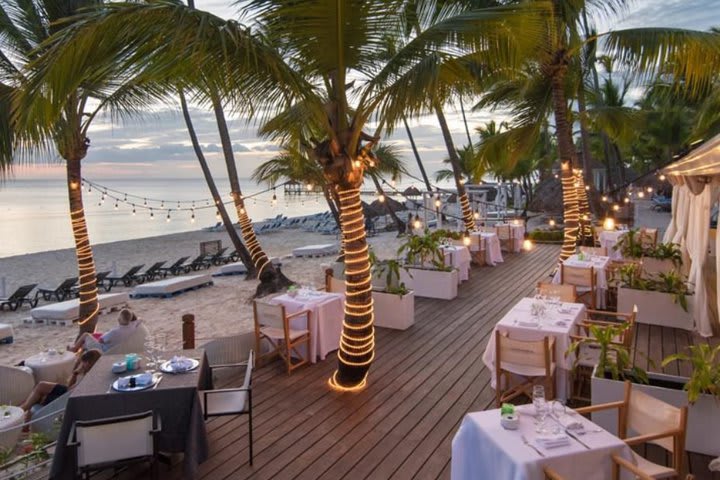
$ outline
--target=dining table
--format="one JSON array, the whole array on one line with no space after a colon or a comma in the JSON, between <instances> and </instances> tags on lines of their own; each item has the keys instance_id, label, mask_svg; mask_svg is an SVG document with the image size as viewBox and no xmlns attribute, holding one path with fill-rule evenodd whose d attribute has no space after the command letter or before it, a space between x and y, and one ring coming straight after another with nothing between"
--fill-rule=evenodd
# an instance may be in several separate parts
<instances>
[{"instance_id":1,"label":"dining table","mask_svg":"<svg viewBox=\"0 0 720 480\"><path fill-rule=\"evenodd\" d=\"M495 266L499 263L502 263L504 260L502 255L500 242L496 233L483 231L470 232L470 238L471 242L470 247L470 252L484 252L484 263L490 266Z\"/></svg>"},{"instance_id":2,"label":"dining table","mask_svg":"<svg viewBox=\"0 0 720 480\"><path fill-rule=\"evenodd\" d=\"M469 277L471 258L470 250L466 246L456 245L444 245L440 247L444 255L444 262L446 266L455 267L458 271L458 283L469 280Z\"/></svg>"},{"instance_id":3,"label":"dining table","mask_svg":"<svg viewBox=\"0 0 720 480\"><path fill-rule=\"evenodd\" d=\"M152 410L161 418L161 432L157 435L159 452L184 453L184 478L196 478L198 465L208 458L208 439L198 391L212 389L212 376L207 358L202 349L163 352L162 357L168 360L176 355L198 360L198 367L185 373L163 373L151 388L139 391L116 391L112 386L115 381L128 375L142 373L145 368L144 360L140 362L140 368L134 372L112 373L113 364L125 360L125 355L103 355L70 393L59 434L50 474L51 479L75 479L75 454L67 445L70 432L74 422L101 419L133 414Z\"/></svg>"},{"instance_id":4,"label":"dining table","mask_svg":"<svg viewBox=\"0 0 720 480\"><path fill-rule=\"evenodd\" d=\"M24 361L24 365L32 370L36 382L45 381L54 383L67 384L69 377L70 377L77 358L73 352L66 351L60 352L54 349L50 349L31 356Z\"/></svg>"},{"instance_id":5,"label":"dining table","mask_svg":"<svg viewBox=\"0 0 720 480\"><path fill-rule=\"evenodd\" d=\"M628 233L628 230L603 230L598 234L598 239L601 247L605 247L608 255L613 260L622 260L623 256L620 248L616 249L614 248L622 236Z\"/></svg>"},{"instance_id":6,"label":"dining table","mask_svg":"<svg viewBox=\"0 0 720 480\"><path fill-rule=\"evenodd\" d=\"M607 256L603 256L583 254L573 254L566 259L563 264L568 266L584 268L593 268L595 276L596 298L596 307L600 309L605 308L606 301L605 301L607 289L607 268L610 264L611 258ZM553 285L562 283L560 268L555 273L552 280Z\"/></svg>"},{"instance_id":7,"label":"dining table","mask_svg":"<svg viewBox=\"0 0 720 480\"><path fill-rule=\"evenodd\" d=\"M300 288L294 296L284 294L271 298L270 303L282 305L286 308L286 314L292 314L304 310L310 310L309 328L311 337L310 350L311 363L315 363L319 360L324 360L329 353L338 349L342 330L342 325L344 318L344 294L325 292ZM305 317L298 317L291 320L291 328L304 328Z\"/></svg>"},{"instance_id":8,"label":"dining table","mask_svg":"<svg viewBox=\"0 0 720 480\"><path fill-rule=\"evenodd\" d=\"M612 478L612 455L615 454L634 463L630 448L624 441L595 424L590 420L563 406L557 407L551 404L549 413L539 433L534 405L521 405L514 410L518 420L516 429L506 429L501 423L501 409L467 413L452 441L451 471L450 476L452 480L498 479L506 480L545 480L543 468L549 467L563 478L589 480L606 480ZM571 425L577 428L564 428ZM624 479L631 476L620 476Z\"/></svg>"},{"instance_id":9,"label":"dining table","mask_svg":"<svg viewBox=\"0 0 720 480\"><path fill-rule=\"evenodd\" d=\"M495 372L496 347L495 340L495 332L499 331L513 339L528 341L540 340L547 336L555 337L556 383L556 398L566 399L568 392L569 374L572 368L574 360L574 355L564 355L571 343L570 335L574 332L574 325L585 318L585 305L577 303L560 303L556 305L533 298L521 298L500 320L495 326L489 338L488 343L482 357L483 362L491 372ZM545 303L545 315L532 316L533 303ZM491 379L491 387L496 389L496 378L494 374Z\"/></svg>"}]
</instances>

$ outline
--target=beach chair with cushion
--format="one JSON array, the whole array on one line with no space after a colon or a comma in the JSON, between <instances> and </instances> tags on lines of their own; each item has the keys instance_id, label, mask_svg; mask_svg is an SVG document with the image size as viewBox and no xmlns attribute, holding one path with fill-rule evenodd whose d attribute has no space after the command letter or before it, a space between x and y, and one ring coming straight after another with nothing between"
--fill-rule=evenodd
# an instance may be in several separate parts
<instances>
[{"instance_id":1,"label":"beach chair with cushion","mask_svg":"<svg viewBox=\"0 0 720 480\"><path fill-rule=\"evenodd\" d=\"M191 270L196 271L202 268L209 268L211 265L208 259L209 256L204 254L200 254L202 255L197 256L193 261L185 265L184 264L184 269L185 273L189 273Z\"/></svg>"},{"instance_id":2,"label":"beach chair with cushion","mask_svg":"<svg viewBox=\"0 0 720 480\"><path fill-rule=\"evenodd\" d=\"M33 389L35 384L34 376L31 369L24 367L20 367L0 365L0 405L12 405L17 406L24 402Z\"/></svg>"},{"instance_id":3,"label":"beach chair with cushion","mask_svg":"<svg viewBox=\"0 0 720 480\"><path fill-rule=\"evenodd\" d=\"M245 374L242 386L238 388L231 388L201 391L200 395L203 407L203 412L205 419L216 416L237 415L248 415L249 451L249 464L253 464L252 400L252 376L254 365L254 352L250 349L245 365Z\"/></svg>"},{"instance_id":4,"label":"beach chair with cushion","mask_svg":"<svg viewBox=\"0 0 720 480\"><path fill-rule=\"evenodd\" d=\"M123 283L126 287L130 287L134 283L142 283L143 279L138 275L140 271L144 266L144 264L140 264L132 267L124 274L120 276L108 276L107 279L110 283L111 287L115 286L120 283Z\"/></svg>"},{"instance_id":5,"label":"beach chair with cushion","mask_svg":"<svg viewBox=\"0 0 720 480\"><path fill-rule=\"evenodd\" d=\"M565 285L540 282L537 285L538 292L540 295L553 297L555 296L559 297L561 302L574 303L577 301L577 293L574 285Z\"/></svg>"},{"instance_id":6,"label":"beach chair with cushion","mask_svg":"<svg viewBox=\"0 0 720 480\"><path fill-rule=\"evenodd\" d=\"M184 263L191 257L185 256L181 257L169 267L160 267L158 270L159 274L163 276L164 279L169 274L176 276L185 271Z\"/></svg>"},{"instance_id":7,"label":"beach chair with cushion","mask_svg":"<svg viewBox=\"0 0 720 480\"><path fill-rule=\"evenodd\" d=\"M256 343L255 352L263 352L263 339L270 347L269 353L258 353L257 359L261 361L269 357L280 356L286 364L288 375L294 370L303 365L310 363L310 344L311 338L309 326L311 310L302 310L287 316L284 306L267 303L255 300L253 304ZM291 328L290 321L300 317L305 317L304 328ZM304 345L305 350L304 354L297 348Z\"/></svg>"},{"instance_id":8,"label":"beach chair with cushion","mask_svg":"<svg viewBox=\"0 0 720 480\"><path fill-rule=\"evenodd\" d=\"M651 443L664 449L670 456L670 467L651 462L631 449L632 460L625 459L616 454L611 454L614 465L613 479L620 479L620 470L624 469L642 478L662 479L667 478L680 478L683 471L683 461L685 452L688 406L675 407L634 388L630 381L625 381L624 400L581 408L575 411L582 414L614 409L618 409L618 436L630 446ZM636 436L628 438L629 430Z\"/></svg>"},{"instance_id":9,"label":"beach chair with cushion","mask_svg":"<svg viewBox=\"0 0 720 480\"><path fill-rule=\"evenodd\" d=\"M154 280L162 275L160 270L167 261L161 261L155 263L150 267L143 272L140 272L135 276L142 279L142 281L137 283L148 282Z\"/></svg>"},{"instance_id":10,"label":"beach chair with cushion","mask_svg":"<svg viewBox=\"0 0 720 480\"><path fill-rule=\"evenodd\" d=\"M216 265L217 266L223 263L223 257L224 253L228 250L228 247L223 247L214 254L208 256L207 262L212 265Z\"/></svg>"},{"instance_id":11,"label":"beach chair with cushion","mask_svg":"<svg viewBox=\"0 0 720 480\"><path fill-rule=\"evenodd\" d=\"M150 462L153 478L157 478L156 465L158 451L157 436L162 430L161 418L152 411L148 411L129 415L85 421L74 421L68 439L67 446L75 450L76 466L78 478L84 475L89 479L89 472L119 467L124 465L146 461Z\"/></svg>"},{"instance_id":12,"label":"beach chair with cushion","mask_svg":"<svg viewBox=\"0 0 720 480\"><path fill-rule=\"evenodd\" d=\"M38 299L37 295L31 297L30 294L37 284L29 284L21 286L12 294L6 298L0 298L0 312L7 306L9 310L15 311L26 302L32 309L38 304Z\"/></svg>"},{"instance_id":13,"label":"beach chair with cushion","mask_svg":"<svg viewBox=\"0 0 720 480\"><path fill-rule=\"evenodd\" d=\"M54 297L57 301L61 302L72 296L72 288L78 283L78 277L72 277L64 280L59 286L54 289L48 289L42 288L38 289L38 295L42 296L44 300L49 301Z\"/></svg>"},{"instance_id":14,"label":"beach chair with cushion","mask_svg":"<svg viewBox=\"0 0 720 480\"><path fill-rule=\"evenodd\" d=\"M595 271L593 267L577 267L560 264L560 283L564 285L573 285L576 289L578 301L582 301L592 309L596 309L596 295L597 295Z\"/></svg>"},{"instance_id":15,"label":"beach chair with cushion","mask_svg":"<svg viewBox=\"0 0 720 480\"><path fill-rule=\"evenodd\" d=\"M534 341L524 341L511 338L505 333L496 330L495 335L496 356L495 361L496 389L496 403L497 407L523 394L532 399L532 387L537 384L543 384L549 400L555 398L555 371L556 367L555 350L555 337L547 336L540 340ZM510 376L524 378L524 381L511 387Z\"/></svg>"}]
</instances>

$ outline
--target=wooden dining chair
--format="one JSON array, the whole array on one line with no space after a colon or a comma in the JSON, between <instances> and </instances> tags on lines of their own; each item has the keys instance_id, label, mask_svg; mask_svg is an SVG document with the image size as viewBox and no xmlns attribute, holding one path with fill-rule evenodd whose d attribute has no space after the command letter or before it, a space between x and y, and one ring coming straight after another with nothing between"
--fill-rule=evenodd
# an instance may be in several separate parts
<instances>
[{"instance_id":1,"label":"wooden dining chair","mask_svg":"<svg viewBox=\"0 0 720 480\"><path fill-rule=\"evenodd\" d=\"M590 397L582 395L585 388L589 386L593 370L600 360L600 345L592 342L593 338L590 327L594 325L602 327L613 326L622 327L622 332L613 340L613 344L623 348L632 356L637 314L637 305L632 312L627 313L591 310L586 310L586 317L575 325L575 333L570 335L571 341L583 341L576 353L577 360L571 375L571 398L577 400L590 401ZM614 356L614 352L608 354Z\"/></svg>"},{"instance_id":2,"label":"wooden dining chair","mask_svg":"<svg viewBox=\"0 0 720 480\"><path fill-rule=\"evenodd\" d=\"M536 384L544 384L548 400L555 398L555 371L556 367L555 348L555 338L550 335L536 341L530 341L518 340L510 338L503 332L495 331L496 351L495 368L496 380L496 403L499 408L504 403L522 394L532 398L532 387ZM521 384L510 387L510 373L525 379ZM507 390L503 390L503 385L507 385Z\"/></svg>"},{"instance_id":3,"label":"wooden dining chair","mask_svg":"<svg viewBox=\"0 0 720 480\"><path fill-rule=\"evenodd\" d=\"M556 296L560 297L560 301L568 303L575 303L577 300L577 296L576 287L573 285L569 285L555 284L543 282L537 283L538 293L545 296Z\"/></svg>"},{"instance_id":4,"label":"wooden dining chair","mask_svg":"<svg viewBox=\"0 0 720 480\"><path fill-rule=\"evenodd\" d=\"M310 353L311 338L310 329L310 310L304 310L288 315L283 305L276 305L256 300L253 303L255 330L255 350L258 362L270 357L280 356L286 364L288 375L294 370L311 362ZM305 328L291 328L290 320L305 316ZM270 351L263 354L262 342L264 339L270 346ZM305 356L297 348L305 344Z\"/></svg>"},{"instance_id":5,"label":"wooden dining chair","mask_svg":"<svg viewBox=\"0 0 720 480\"><path fill-rule=\"evenodd\" d=\"M596 309L596 277L594 267L584 267L568 266L561 262L560 269L560 283L564 285L575 285L577 293L577 299L587 305L592 309Z\"/></svg>"},{"instance_id":6,"label":"wooden dining chair","mask_svg":"<svg viewBox=\"0 0 720 480\"><path fill-rule=\"evenodd\" d=\"M346 291L345 280L337 278L333 276L333 269L329 268L325 272L325 291L329 293L345 293Z\"/></svg>"},{"instance_id":7,"label":"wooden dining chair","mask_svg":"<svg viewBox=\"0 0 720 480\"><path fill-rule=\"evenodd\" d=\"M658 228L641 228L639 232L639 239L644 250L653 247L657 245L658 232Z\"/></svg>"},{"instance_id":8,"label":"wooden dining chair","mask_svg":"<svg viewBox=\"0 0 720 480\"><path fill-rule=\"evenodd\" d=\"M547 466L543 468L543 471L545 480L566 480L566 477L564 477L559 474L553 469Z\"/></svg>"},{"instance_id":9,"label":"wooden dining chair","mask_svg":"<svg viewBox=\"0 0 720 480\"><path fill-rule=\"evenodd\" d=\"M581 246L580 248L579 246L579 251L587 255L606 256L608 256L607 248L605 247L593 247Z\"/></svg>"},{"instance_id":10,"label":"wooden dining chair","mask_svg":"<svg viewBox=\"0 0 720 480\"><path fill-rule=\"evenodd\" d=\"M508 252L512 252L514 248L514 240L513 231L509 225L498 225L494 227L500 243L501 250Z\"/></svg>"},{"instance_id":11,"label":"wooden dining chair","mask_svg":"<svg viewBox=\"0 0 720 480\"><path fill-rule=\"evenodd\" d=\"M634 388L630 381L625 381L624 400L576 409L576 413L584 414L618 408L618 435L629 446L651 443L659 446L668 452L671 458L671 467L651 462L632 450L632 461L615 454L612 455L613 465L613 480L620 479L620 469L625 469L633 474L645 479L679 478L683 472L683 459L685 452L688 407L675 407ZM628 438L628 431L633 432L636 436Z\"/></svg>"}]
</instances>

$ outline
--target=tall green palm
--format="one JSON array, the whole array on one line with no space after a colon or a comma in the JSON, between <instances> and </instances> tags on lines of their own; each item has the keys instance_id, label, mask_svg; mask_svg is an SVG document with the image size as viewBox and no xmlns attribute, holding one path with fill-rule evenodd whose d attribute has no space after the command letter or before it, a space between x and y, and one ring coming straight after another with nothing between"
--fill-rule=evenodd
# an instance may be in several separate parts
<instances>
[{"instance_id":1,"label":"tall green palm","mask_svg":"<svg viewBox=\"0 0 720 480\"><path fill-rule=\"evenodd\" d=\"M258 117L286 109L288 104L303 106L294 124L307 123L323 127L312 153L339 199L346 265L346 305L337 369L329 384L340 390L363 389L374 354L374 336L369 261L360 194L365 169L376 159L371 151L379 139L363 131L370 118L378 115L381 124L394 125L405 114L413 115L437 106L436 87L464 73L459 68L439 68L461 55L473 52L489 65L510 62L514 44L534 42L533 31L539 31L537 14L515 6L481 10L449 11L396 52L388 61L379 59L386 35L402 35L398 20L387 12L398 11L401 0L370 1L350 0L271 1L259 0L247 6L260 27L274 42L268 43L255 32L233 21L224 21L212 15L171 2L158 1L147 4L113 4L83 16L80 27L57 38L51 49L37 64L30 91L53 90L50 115L64 104L57 100L69 84L119 71L141 72L143 80L154 79L161 86L168 84L200 87L208 78L227 100L241 106L253 105L254 109L244 111ZM87 63L76 60L86 56L105 59L108 68L87 69Z\"/></svg>"}]
</instances>

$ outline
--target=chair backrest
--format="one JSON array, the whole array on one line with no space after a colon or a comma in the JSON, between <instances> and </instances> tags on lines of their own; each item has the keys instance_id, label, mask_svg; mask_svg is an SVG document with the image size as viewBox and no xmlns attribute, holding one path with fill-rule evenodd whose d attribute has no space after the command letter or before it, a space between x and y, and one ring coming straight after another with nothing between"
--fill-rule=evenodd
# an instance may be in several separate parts
<instances>
[{"instance_id":1,"label":"chair backrest","mask_svg":"<svg viewBox=\"0 0 720 480\"><path fill-rule=\"evenodd\" d=\"M512 230L510 226L508 225L499 225L495 227L496 232L500 240L508 240L512 238Z\"/></svg>"},{"instance_id":2,"label":"chair backrest","mask_svg":"<svg viewBox=\"0 0 720 480\"><path fill-rule=\"evenodd\" d=\"M38 284L29 284L25 285L19 287L13 294L8 297L8 301L14 301L21 300L27 296Z\"/></svg>"},{"instance_id":3,"label":"chair backrest","mask_svg":"<svg viewBox=\"0 0 720 480\"><path fill-rule=\"evenodd\" d=\"M144 346L145 340L149 333L149 332L143 321L139 321L141 322L135 327L135 331L121 343L110 348L105 353L106 355L111 354L118 354L139 353L143 352L145 348Z\"/></svg>"},{"instance_id":4,"label":"chair backrest","mask_svg":"<svg viewBox=\"0 0 720 480\"><path fill-rule=\"evenodd\" d=\"M28 368L0 365L0 405L12 405L17 406L24 402L24 401L33 389L35 384L34 376Z\"/></svg>"},{"instance_id":5,"label":"chair backrest","mask_svg":"<svg viewBox=\"0 0 720 480\"><path fill-rule=\"evenodd\" d=\"M247 358L248 352L252 351L255 341L255 336L253 332L247 332L247 333L225 337L216 338L209 341L200 347L205 351L210 366L236 364L243 362Z\"/></svg>"},{"instance_id":6,"label":"chair backrest","mask_svg":"<svg viewBox=\"0 0 720 480\"><path fill-rule=\"evenodd\" d=\"M172 269L177 268L184 264L190 257L189 256L185 256L180 258L169 267L169 269Z\"/></svg>"},{"instance_id":7,"label":"chair backrest","mask_svg":"<svg viewBox=\"0 0 720 480\"><path fill-rule=\"evenodd\" d=\"M657 244L658 230L657 228L641 228L639 232L639 237L641 244L643 248L653 247Z\"/></svg>"},{"instance_id":8,"label":"chair backrest","mask_svg":"<svg viewBox=\"0 0 720 480\"><path fill-rule=\"evenodd\" d=\"M513 339L496 330L496 361L501 368L503 363L533 367L537 367L549 370L551 361L550 342L548 337L535 341L528 341Z\"/></svg>"},{"instance_id":9,"label":"chair backrest","mask_svg":"<svg viewBox=\"0 0 720 480\"><path fill-rule=\"evenodd\" d=\"M254 355L254 351L251 349L248 356L247 361L247 365L244 379L243 383L242 388L246 389L250 388L252 379L252 375L254 367L254 363L255 359Z\"/></svg>"},{"instance_id":10,"label":"chair backrest","mask_svg":"<svg viewBox=\"0 0 720 480\"><path fill-rule=\"evenodd\" d=\"M561 276L560 274L561 284L568 285L572 285L576 286L594 288L595 284L595 275L593 267L583 267L567 266L561 263Z\"/></svg>"},{"instance_id":11,"label":"chair backrest","mask_svg":"<svg viewBox=\"0 0 720 480\"><path fill-rule=\"evenodd\" d=\"M102 283L111 273L111 271L102 271L104 272L100 272L96 273L96 282L98 283Z\"/></svg>"},{"instance_id":12,"label":"chair backrest","mask_svg":"<svg viewBox=\"0 0 720 480\"><path fill-rule=\"evenodd\" d=\"M166 263L165 261L158 261L160 262L156 262L149 268L147 270L148 273L154 273Z\"/></svg>"},{"instance_id":13,"label":"chair backrest","mask_svg":"<svg viewBox=\"0 0 720 480\"><path fill-rule=\"evenodd\" d=\"M138 414L90 421L75 421L75 438L79 444L77 448L77 467L83 467L114 462L127 459L150 456L154 453L152 433L154 427L153 412L150 411Z\"/></svg>"},{"instance_id":14,"label":"chair backrest","mask_svg":"<svg viewBox=\"0 0 720 480\"><path fill-rule=\"evenodd\" d=\"M73 278L68 278L63 281L58 287L56 290L58 291L62 291L67 290L74 286L78 281L78 277L71 277Z\"/></svg>"},{"instance_id":15,"label":"chair backrest","mask_svg":"<svg viewBox=\"0 0 720 480\"><path fill-rule=\"evenodd\" d=\"M202 263L204 260L206 256L207 255L202 254L198 256L190 263L193 264Z\"/></svg>"},{"instance_id":16,"label":"chair backrest","mask_svg":"<svg viewBox=\"0 0 720 480\"><path fill-rule=\"evenodd\" d=\"M496 228L494 227L486 226L482 226L477 228L478 231L488 233L496 233Z\"/></svg>"},{"instance_id":17,"label":"chair backrest","mask_svg":"<svg viewBox=\"0 0 720 480\"><path fill-rule=\"evenodd\" d=\"M667 437L649 441L672 453L679 453L680 459L684 453L684 440L687 423L687 407L675 407L651 396L637 389L632 388L632 383L627 381L625 385L625 397L626 407L620 419L620 427L621 438L628 438L628 429L636 435L644 435L673 430L677 430L682 445L678 445L678 439Z\"/></svg>"},{"instance_id":18,"label":"chair backrest","mask_svg":"<svg viewBox=\"0 0 720 480\"><path fill-rule=\"evenodd\" d=\"M608 255L607 248L605 247L594 247L580 246L579 251L585 254L592 255L602 256L606 256Z\"/></svg>"},{"instance_id":19,"label":"chair backrest","mask_svg":"<svg viewBox=\"0 0 720 480\"><path fill-rule=\"evenodd\" d=\"M539 282L537 286L540 294L548 296L558 296L562 302L572 303L576 302L577 296L575 285L568 285L547 283Z\"/></svg>"},{"instance_id":20,"label":"chair backrest","mask_svg":"<svg viewBox=\"0 0 720 480\"><path fill-rule=\"evenodd\" d=\"M138 265L131 267L123 277L131 277L138 273L144 266L144 264L140 264L142 265Z\"/></svg>"},{"instance_id":21,"label":"chair backrest","mask_svg":"<svg viewBox=\"0 0 720 480\"><path fill-rule=\"evenodd\" d=\"M265 326L279 328L283 329L284 327L285 309L283 305L276 305L256 300L253 303L255 325L257 329L261 326Z\"/></svg>"},{"instance_id":22,"label":"chair backrest","mask_svg":"<svg viewBox=\"0 0 720 480\"><path fill-rule=\"evenodd\" d=\"M327 292L332 293L345 293L346 290L345 285L345 281L341 279L336 278L331 274L333 273L332 269L327 269L325 279L325 288Z\"/></svg>"}]
</instances>

